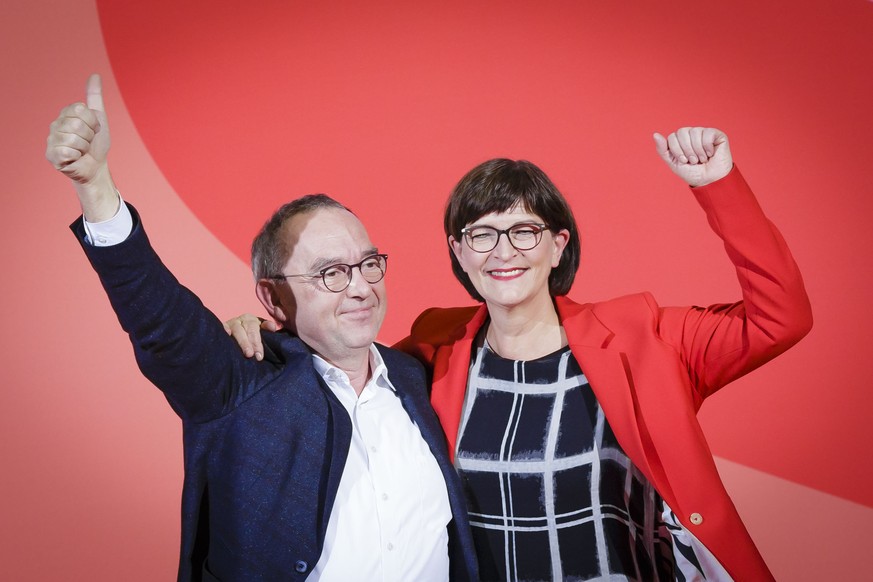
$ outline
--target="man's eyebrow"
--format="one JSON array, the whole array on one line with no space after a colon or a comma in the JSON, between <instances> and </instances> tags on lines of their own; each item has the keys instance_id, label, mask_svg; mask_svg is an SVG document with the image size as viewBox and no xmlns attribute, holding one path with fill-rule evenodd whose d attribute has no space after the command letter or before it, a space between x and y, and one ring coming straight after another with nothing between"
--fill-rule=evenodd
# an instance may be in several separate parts
<instances>
[{"instance_id":1,"label":"man's eyebrow","mask_svg":"<svg viewBox=\"0 0 873 582\"><path fill-rule=\"evenodd\" d=\"M330 257L328 258L322 258L318 259L311 264L309 271L311 273L317 273L323 269L336 264L344 262L340 258Z\"/></svg>"},{"instance_id":2,"label":"man's eyebrow","mask_svg":"<svg viewBox=\"0 0 873 582\"><path fill-rule=\"evenodd\" d=\"M311 264L309 272L312 273L317 273L326 268L338 264L345 264L342 258L330 257L318 259ZM378 248L373 247L364 251L360 254L361 259L377 254L379 253Z\"/></svg>"}]
</instances>

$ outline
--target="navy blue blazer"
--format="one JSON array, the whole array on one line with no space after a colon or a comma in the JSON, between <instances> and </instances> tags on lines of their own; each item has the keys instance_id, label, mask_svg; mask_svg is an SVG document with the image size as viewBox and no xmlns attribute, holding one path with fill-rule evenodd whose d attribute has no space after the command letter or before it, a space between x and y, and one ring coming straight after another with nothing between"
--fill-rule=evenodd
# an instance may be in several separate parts
<instances>
[{"instance_id":1,"label":"navy blue blazer","mask_svg":"<svg viewBox=\"0 0 873 582\"><path fill-rule=\"evenodd\" d=\"M183 423L185 474L182 499L182 526L179 580L269 581L306 579L321 554L326 528L349 449L352 429L348 414L314 369L310 350L301 340L287 333L264 333L265 357L262 362L246 359L215 317L196 296L177 281L153 251L135 210L131 207L135 227L126 242L110 247L94 247L86 243L81 219L70 225L101 281L122 326L129 335L141 372L161 390ZM461 483L448 457L445 436L429 403L426 376L419 362L395 350L377 345L403 405L433 453L446 480L453 519L449 527L452 580L476 580L476 559Z\"/></svg>"}]
</instances>

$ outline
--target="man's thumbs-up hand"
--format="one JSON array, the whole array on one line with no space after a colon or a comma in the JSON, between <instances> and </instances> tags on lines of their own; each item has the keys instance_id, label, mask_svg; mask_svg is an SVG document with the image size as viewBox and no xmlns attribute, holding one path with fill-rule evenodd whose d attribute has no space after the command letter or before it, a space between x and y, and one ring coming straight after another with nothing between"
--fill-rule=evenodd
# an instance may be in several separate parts
<instances>
[{"instance_id":1,"label":"man's thumbs-up hand","mask_svg":"<svg viewBox=\"0 0 873 582\"><path fill-rule=\"evenodd\" d=\"M76 188L86 219L95 223L113 217L118 207L118 197L108 168L107 157L111 141L108 121L103 101L100 75L94 74L88 80L86 87L86 103L79 102L66 106L51 125L47 139L46 158L59 171L70 179Z\"/></svg>"}]
</instances>

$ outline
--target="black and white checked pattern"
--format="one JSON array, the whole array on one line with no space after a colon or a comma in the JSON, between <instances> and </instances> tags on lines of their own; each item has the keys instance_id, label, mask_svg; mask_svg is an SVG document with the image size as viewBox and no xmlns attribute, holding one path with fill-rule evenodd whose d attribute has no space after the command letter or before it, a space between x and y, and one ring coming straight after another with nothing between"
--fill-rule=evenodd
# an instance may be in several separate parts
<instances>
[{"instance_id":1,"label":"black and white checked pattern","mask_svg":"<svg viewBox=\"0 0 873 582\"><path fill-rule=\"evenodd\" d=\"M673 551L670 534L660 519L661 501L654 489L621 450L586 379L568 347L532 362L508 360L498 356L485 345L478 348L471 369L459 434L456 465L465 484L482 580L674 580Z\"/></svg>"}]
</instances>

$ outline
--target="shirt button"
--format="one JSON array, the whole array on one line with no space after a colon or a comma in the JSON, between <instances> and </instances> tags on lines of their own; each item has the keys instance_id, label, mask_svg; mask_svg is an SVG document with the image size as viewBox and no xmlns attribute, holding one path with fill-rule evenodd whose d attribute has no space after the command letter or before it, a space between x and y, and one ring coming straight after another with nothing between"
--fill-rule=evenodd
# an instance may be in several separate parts
<instances>
[{"instance_id":1,"label":"shirt button","mask_svg":"<svg viewBox=\"0 0 873 582\"><path fill-rule=\"evenodd\" d=\"M305 573L308 569L308 564L306 561L300 560L295 563L295 568L296 572L301 573Z\"/></svg>"},{"instance_id":2,"label":"shirt button","mask_svg":"<svg viewBox=\"0 0 873 582\"><path fill-rule=\"evenodd\" d=\"M388 500L388 496L387 493L383 493L381 496L381 497L383 501L387 501Z\"/></svg>"},{"instance_id":3,"label":"shirt button","mask_svg":"<svg viewBox=\"0 0 873 582\"><path fill-rule=\"evenodd\" d=\"M694 525L698 525L702 524L703 520L702 514L695 512L691 514L690 514L689 518L691 523Z\"/></svg>"},{"instance_id":4,"label":"shirt button","mask_svg":"<svg viewBox=\"0 0 873 582\"><path fill-rule=\"evenodd\" d=\"M100 236L100 237L97 238L98 242L102 244L106 244L108 239L105 237Z\"/></svg>"},{"instance_id":5,"label":"shirt button","mask_svg":"<svg viewBox=\"0 0 873 582\"><path fill-rule=\"evenodd\" d=\"M378 452L377 451L377 447L371 445L370 447L370 451L374 453Z\"/></svg>"},{"instance_id":6,"label":"shirt button","mask_svg":"<svg viewBox=\"0 0 873 582\"><path fill-rule=\"evenodd\" d=\"M391 551L395 548L394 547L393 543L388 543L387 545L387 549L390 551Z\"/></svg>"}]
</instances>

